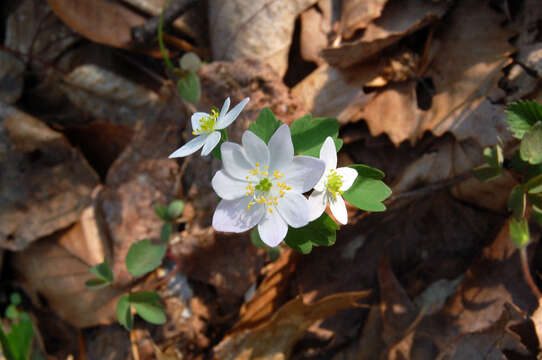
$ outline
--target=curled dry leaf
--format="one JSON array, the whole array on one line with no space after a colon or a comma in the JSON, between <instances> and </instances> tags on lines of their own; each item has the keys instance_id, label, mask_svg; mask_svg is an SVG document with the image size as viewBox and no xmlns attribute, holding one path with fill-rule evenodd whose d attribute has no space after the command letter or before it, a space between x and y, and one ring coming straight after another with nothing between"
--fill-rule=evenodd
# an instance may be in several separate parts
<instances>
[{"instance_id":1,"label":"curled dry leaf","mask_svg":"<svg viewBox=\"0 0 542 360\"><path fill-rule=\"evenodd\" d=\"M52 130L39 120L10 106L0 103L0 175L1 183L0 194L3 210L0 214L0 246L12 250L21 250L38 238L45 236L68 226L77 221L81 212L89 203L92 189L98 184L98 177L79 152L73 148L62 134Z\"/></svg>"},{"instance_id":2,"label":"curled dry leaf","mask_svg":"<svg viewBox=\"0 0 542 360\"><path fill-rule=\"evenodd\" d=\"M380 16L388 0L345 0L342 2L341 21L342 33L343 37L348 39L352 37L357 30L365 29L372 21Z\"/></svg>"},{"instance_id":3,"label":"curled dry leaf","mask_svg":"<svg viewBox=\"0 0 542 360\"><path fill-rule=\"evenodd\" d=\"M361 115L366 121L373 137L385 132L396 146L407 138L413 143L422 136L427 129L439 136L445 132L456 127L474 111L494 89L497 80L501 75L501 70L509 61L508 55L513 49L507 41L514 33L501 27L502 16L489 8L486 2L477 2L463 1L455 8L445 29L435 46L440 46L438 53L425 76L431 77L436 93L428 110L424 111L419 108L416 93L416 82L393 85L376 95L375 99L363 109ZM474 48L471 44L478 44Z\"/></svg>"},{"instance_id":4,"label":"curled dry leaf","mask_svg":"<svg viewBox=\"0 0 542 360\"><path fill-rule=\"evenodd\" d=\"M104 238L100 235L99 220L93 208L89 208L80 221L67 230L55 234L48 238L32 244L29 248L15 254L13 265L17 272L21 277L23 286L33 298L36 304L39 304L39 294L45 298L49 307L63 319L72 325L79 328L108 324L116 321L116 303L122 292L118 290L108 287L95 291L88 290L85 286L85 282L94 276L89 271L90 267L102 261L105 257L105 250Z\"/></svg>"},{"instance_id":5,"label":"curled dry leaf","mask_svg":"<svg viewBox=\"0 0 542 360\"><path fill-rule=\"evenodd\" d=\"M329 64L340 67L347 67L371 57L383 49L397 42L403 37L420 29L443 16L449 7L449 3L445 1L436 2L421 0L406 1L396 0L390 0L384 9L381 16L368 26L360 38L332 47L323 50L322 55Z\"/></svg>"},{"instance_id":6,"label":"curled dry leaf","mask_svg":"<svg viewBox=\"0 0 542 360\"><path fill-rule=\"evenodd\" d=\"M338 311L356 306L357 301L368 296L370 291L339 293L328 296L313 304L304 304L301 297L297 297L284 305L266 322L254 328L241 330L227 335L214 349L215 357L222 359L254 359L265 360L289 358L294 345L304 334L307 329L316 321L333 315Z\"/></svg>"},{"instance_id":7,"label":"curled dry leaf","mask_svg":"<svg viewBox=\"0 0 542 360\"><path fill-rule=\"evenodd\" d=\"M67 0L48 0L49 4L58 17L72 29L81 35L95 42L115 47L124 48L129 48L132 40L131 33L132 27L142 25L146 19L118 3L106 0L81 0L77 1Z\"/></svg>"},{"instance_id":8,"label":"curled dry leaf","mask_svg":"<svg viewBox=\"0 0 542 360\"><path fill-rule=\"evenodd\" d=\"M214 59L219 60L258 59L268 64L282 77L286 72L288 64L288 55L294 29L295 20L300 13L318 1L316 0L293 0L285 1L263 0L233 0L229 1L214 1L209 3L210 40Z\"/></svg>"}]
</instances>

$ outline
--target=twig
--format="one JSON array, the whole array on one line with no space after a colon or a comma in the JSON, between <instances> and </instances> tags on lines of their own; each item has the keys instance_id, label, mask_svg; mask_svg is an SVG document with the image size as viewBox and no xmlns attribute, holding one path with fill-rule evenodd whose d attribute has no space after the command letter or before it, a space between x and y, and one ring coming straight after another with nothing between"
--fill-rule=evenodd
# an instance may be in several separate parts
<instances>
[{"instance_id":1,"label":"twig","mask_svg":"<svg viewBox=\"0 0 542 360\"><path fill-rule=\"evenodd\" d=\"M542 299L542 294L536 285L531 275L528 263L526 247L519 248L521 263L521 265L525 279L534 294L537 298L538 300Z\"/></svg>"},{"instance_id":2,"label":"twig","mask_svg":"<svg viewBox=\"0 0 542 360\"><path fill-rule=\"evenodd\" d=\"M149 43L156 35L158 30L158 25L160 21L160 15L153 17L153 18L142 25L137 26L132 28L132 38L135 45L138 46ZM193 0L170 0L168 5L163 12L163 21L165 26L169 25L181 14L196 4L197 1Z\"/></svg>"}]
</instances>

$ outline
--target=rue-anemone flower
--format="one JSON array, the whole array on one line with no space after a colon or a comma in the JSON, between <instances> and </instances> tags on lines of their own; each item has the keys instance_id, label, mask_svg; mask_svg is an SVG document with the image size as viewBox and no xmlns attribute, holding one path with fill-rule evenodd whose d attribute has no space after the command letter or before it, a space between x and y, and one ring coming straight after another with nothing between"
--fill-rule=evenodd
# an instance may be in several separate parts
<instances>
[{"instance_id":1,"label":"rue-anemone flower","mask_svg":"<svg viewBox=\"0 0 542 360\"><path fill-rule=\"evenodd\" d=\"M224 169L217 172L212 180L213 188L222 199L215 210L212 223L215 230L226 232L244 232L257 225L261 240L270 247L277 246L285 238L289 225L294 228L304 227L309 221L309 202L302 194L312 189L324 172L325 163L315 157L303 156L295 156L289 126L281 125L270 139L268 145L251 131L245 131L242 137L242 146L231 142L226 142L221 145L221 151Z\"/></svg>"},{"instance_id":2,"label":"rue-anemone flower","mask_svg":"<svg viewBox=\"0 0 542 360\"><path fill-rule=\"evenodd\" d=\"M195 152L203 147L201 154L203 156L208 155L220 141L221 135L220 131L230 125L238 116L248 102L248 97L243 100L228 112L230 104L229 96L225 101L220 112L213 109L211 114L203 112L197 112L192 115L191 121L194 138L172 153L169 158L185 157Z\"/></svg>"},{"instance_id":3,"label":"rue-anemone flower","mask_svg":"<svg viewBox=\"0 0 542 360\"><path fill-rule=\"evenodd\" d=\"M327 137L320 151L320 159L324 161L326 165L325 171L322 177L314 187L314 190L309 197L310 209L310 221L317 219L325 210L329 202L331 211L337 221L344 225L348 220L348 215L342 194L351 187L358 174L356 170L348 167L336 168L337 164L337 158L336 149L332 137Z\"/></svg>"}]
</instances>

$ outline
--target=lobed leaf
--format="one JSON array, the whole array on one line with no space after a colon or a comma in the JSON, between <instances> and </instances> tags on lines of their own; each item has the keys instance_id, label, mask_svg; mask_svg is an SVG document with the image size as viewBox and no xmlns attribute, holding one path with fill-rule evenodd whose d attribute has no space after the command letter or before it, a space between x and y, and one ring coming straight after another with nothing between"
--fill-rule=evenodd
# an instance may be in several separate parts
<instances>
[{"instance_id":1,"label":"lobed leaf","mask_svg":"<svg viewBox=\"0 0 542 360\"><path fill-rule=\"evenodd\" d=\"M200 81L196 73L192 71L188 71L185 75L178 80L177 84L177 88L181 97L191 103L196 103L199 101L201 94L201 88Z\"/></svg>"},{"instance_id":2,"label":"lobed leaf","mask_svg":"<svg viewBox=\"0 0 542 360\"><path fill-rule=\"evenodd\" d=\"M336 232L340 227L324 212L319 218L311 222L307 225L301 228L289 228L285 241L286 244L293 249L304 254L310 253L313 246L330 246L334 244L336 240Z\"/></svg>"},{"instance_id":3,"label":"lobed leaf","mask_svg":"<svg viewBox=\"0 0 542 360\"><path fill-rule=\"evenodd\" d=\"M542 107L538 102L526 100L527 101L520 101L516 103L510 104L505 112L507 116L506 120L510 130L516 138L521 139L524 137L525 133L529 131L533 125L534 125L538 122L542 121Z\"/></svg>"},{"instance_id":4,"label":"lobed leaf","mask_svg":"<svg viewBox=\"0 0 542 360\"><path fill-rule=\"evenodd\" d=\"M267 144L271 137L280 126L282 122L278 121L272 111L268 108L262 109L255 122L249 125L248 129L263 140Z\"/></svg>"},{"instance_id":5,"label":"lobed leaf","mask_svg":"<svg viewBox=\"0 0 542 360\"><path fill-rule=\"evenodd\" d=\"M145 239L135 243L130 247L125 260L128 271L135 277L143 275L156 269L161 263L166 251L166 245L153 245L149 239Z\"/></svg>"},{"instance_id":6,"label":"lobed leaf","mask_svg":"<svg viewBox=\"0 0 542 360\"><path fill-rule=\"evenodd\" d=\"M163 324L166 322L166 318L163 307L159 303L160 296L156 292L152 291L145 291L141 292L134 293L130 295L130 301L134 307L138 315L148 322L154 324Z\"/></svg>"},{"instance_id":7,"label":"lobed leaf","mask_svg":"<svg viewBox=\"0 0 542 360\"><path fill-rule=\"evenodd\" d=\"M120 324L124 326L127 330L131 330L133 326L133 315L131 312L130 299L129 295L123 295L119 300L117 304L117 317Z\"/></svg>"},{"instance_id":8,"label":"lobed leaf","mask_svg":"<svg viewBox=\"0 0 542 360\"><path fill-rule=\"evenodd\" d=\"M167 207L163 205L156 205L155 208L155 212L160 219L164 221L168 221L170 220L168 216L168 207Z\"/></svg>"},{"instance_id":9,"label":"lobed leaf","mask_svg":"<svg viewBox=\"0 0 542 360\"><path fill-rule=\"evenodd\" d=\"M535 125L524 135L520 145L520 154L522 159L533 165L542 164L542 122L540 122Z\"/></svg>"},{"instance_id":10,"label":"lobed leaf","mask_svg":"<svg viewBox=\"0 0 542 360\"><path fill-rule=\"evenodd\" d=\"M108 284L111 284L114 280L114 276L112 271L109 265L105 259L104 262L101 263L91 268L89 271Z\"/></svg>"},{"instance_id":11,"label":"lobed leaf","mask_svg":"<svg viewBox=\"0 0 542 360\"><path fill-rule=\"evenodd\" d=\"M392 191L384 182L380 180L384 177L384 173L377 169L375 169L365 165L353 165L352 167L358 171L358 176L351 187L343 195L344 199L354 206L362 210L377 212L385 211L386 207L382 202L391 195Z\"/></svg>"},{"instance_id":12,"label":"lobed leaf","mask_svg":"<svg viewBox=\"0 0 542 360\"><path fill-rule=\"evenodd\" d=\"M342 140L338 139L339 123L337 119L333 118L314 118L309 114L295 120L290 127L294 148L294 152L299 155L305 155L319 158L320 150L325 140L328 136L332 137L335 143L336 150L339 151L342 146Z\"/></svg>"}]
</instances>

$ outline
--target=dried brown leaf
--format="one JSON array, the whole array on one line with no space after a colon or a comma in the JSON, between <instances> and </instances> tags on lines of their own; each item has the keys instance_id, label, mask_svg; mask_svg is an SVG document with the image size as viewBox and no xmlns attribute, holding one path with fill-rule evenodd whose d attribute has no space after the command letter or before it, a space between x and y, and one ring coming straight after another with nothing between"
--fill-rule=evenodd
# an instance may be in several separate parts
<instances>
[{"instance_id":1,"label":"dried brown leaf","mask_svg":"<svg viewBox=\"0 0 542 360\"><path fill-rule=\"evenodd\" d=\"M318 64L322 64L323 60L320 55L321 50L325 48L328 44L328 32L330 29L329 23L330 19L325 19L323 14L313 7L300 14L301 23L300 44L300 49L301 57L305 60L314 62Z\"/></svg>"},{"instance_id":2,"label":"dried brown leaf","mask_svg":"<svg viewBox=\"0 0 542 360\"><path fill-rule=\"evenodd\" d=\"M348 42L344 42L337 46L330 47L323 50L322 55L327 62L332 65L344 68L369 58L376 54L383 49L399 41L401 38L418 30L440 18L445 14L449 6L448 1L436 2L421 0L406 1L396 0L390 0L384 9L381 16L368 26L360 38Z\"/></svg>"},{"instance_id":3,"label":"dried brown leaf","mask_svg":"<svg viewBox=\"0 0 542 360\"><path fill-rule=\"evenodd\" d=\"M295 20L300 13L318 1L316 0L293 0L285 1L263 0L231 0L229 1L214 1L209 3L209 13L210 35L213 57L218 60L258 59L270 65L281 77L285 74L288 64L288 55L294 29Z\"/></svg>"},{"instance_id":4,"label":"dried brown leaf","mask_svg":"<svg viewBox=\"0 0 542 360\"><path fill-rule=\"evenodd\" d=\"M122 292L110 287L95 291L87 290L84 283L95 276L89 272L90 267L96 263L86 263L86 259L100 259L100 263L104 259L105 253L87 253L90 249L95 250L102 245L95 242L101 240L91 237L80 222L69 229L33 244L27 249L16 254L12 264L22 279L23 285L36 301L38 294L45 298L48 306L62 318L73 326L81 328L99 325L110 324L116 321L116 303ZM61 244L70 244L70 249L66 248Z\"/></svg>"},{"instance_id":5,"label":"dried brown leaf","mask_svg":"<svg viewBox=\"0 0 542 360\"><path fill-rule=\"evenodd\" d=\"M488 107L482 103L489 96L501 74L501 70L509 61L508 56L512 49L507 40L513 33L509 30L502 28L500 24L502 16L489 8L485 2L476 2L462 1L450 16L450 22L439 39L435 44L439 44L439 52L426 75L431 77L436 91L430 108L426 111L419 109L415 83L397 84L378 94L373 101L362 110L362 117L366 120L372 135L376 136L385 132L396 145L408 139L413 143L422 136L426 130L431 130L437 137L450 130L461 126L462 122L470 116L472 112L480 107Z\"/></svg>"},{"instance_id":6,"label":"dried brown leaf","mask_svg":"<svg viewBox=\"0 0 542 360\"><path fill-rule=\"evenodd\" d=\"M38 238L52 233L68 226L77 221L81 212L90 202L91 191L99 182L97 175L78 151L73 148L62 134L52 130L39 120L5 104L0 103L0 135L2 147L0 149L0 178L3 185L0 189L0 196L4 211L0 212L0 246L12 250L21 250Z\"/></svg>"},{"instance_id":7,"label":"dried brown leaf","mask_svg":"<svg viewBox=\"0 0 542 360\"><path fill-rule=\"evenodd\" d=\"M69 27L81 35L95 42L115 47L124 48L129 48L132 40L131 33L132 27L144 24L145 18L117 3L105 0L82 0L78 1L66 0L48 0L49 4L58 17L62 19Z\"/></svg>"},{"instance_id":8,"label":"dried brown leaf","mask_svg":"<svg viewBox=\"0 0 542 360\"><path fill-rule=\"evenodd\" d=\"M375 19L380 16L388 0L346 0L342 2L342 11L341 18L342 34L346 39L351 38L357 30L364 29Z\"/></svg>"},{"instance_id":9,"label":"dried brown leaf","mask_svg":"<svg viewBox=\"0 0 542 360\"><path fill-rule=\"evenodd\" d=\"M272 316L270 320L252 329L246 329L227 335L214 349L215 357L221 359L252 359L257 360L286 359L290 356L293 346L304 334L307 329L317 320L331 316L340 310L356 306L356 301L368 296L371 291L359 291L361 292L339 293L328 296L313 304L308 305L303 303L302 297L298 297L285 304Z\"/></svg>"}]
</instances>

